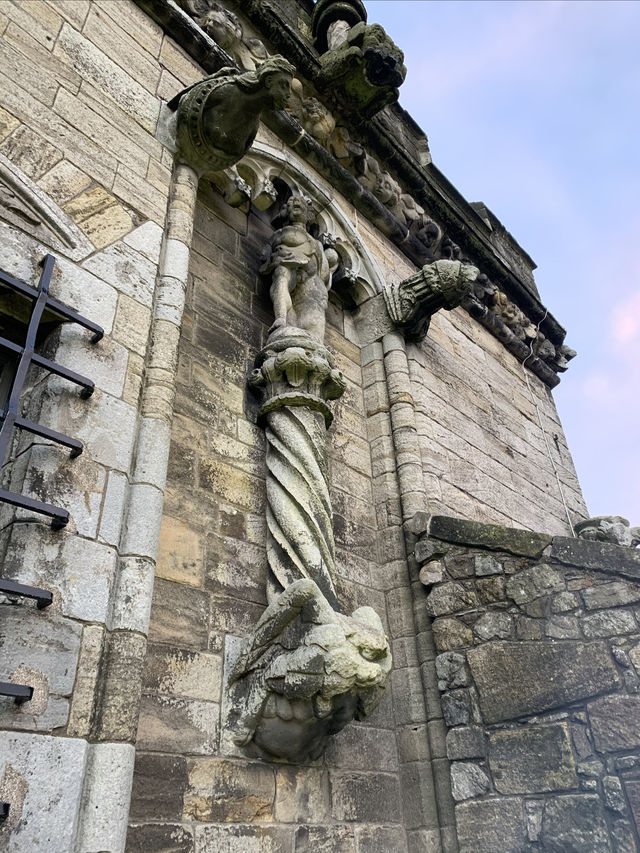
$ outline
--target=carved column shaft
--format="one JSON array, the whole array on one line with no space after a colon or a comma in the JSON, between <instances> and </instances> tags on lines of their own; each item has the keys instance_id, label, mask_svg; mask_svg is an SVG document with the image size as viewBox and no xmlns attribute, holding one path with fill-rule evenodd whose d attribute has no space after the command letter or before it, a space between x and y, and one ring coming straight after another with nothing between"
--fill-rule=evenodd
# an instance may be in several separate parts
<instances>
[{"instance_id":1,"label":"carved column shaft","mask_svg":"<svg viewBox=\"0 0 640 853\"><path fill-rule=\"evenodd\" d=\"M326 430L332 419L326 400L339 397L346 386L328 351L304 330L286 327L273 333L259 357L260 366L253 372L252 383L265 388L265 400L260 413L267 440L266 464L267 470L267 554L271 574L270 593L280 592L296 580L311 577L334 608L338 607L334 580L335 554L327 465Z\"/></svg>"}]
</instances>

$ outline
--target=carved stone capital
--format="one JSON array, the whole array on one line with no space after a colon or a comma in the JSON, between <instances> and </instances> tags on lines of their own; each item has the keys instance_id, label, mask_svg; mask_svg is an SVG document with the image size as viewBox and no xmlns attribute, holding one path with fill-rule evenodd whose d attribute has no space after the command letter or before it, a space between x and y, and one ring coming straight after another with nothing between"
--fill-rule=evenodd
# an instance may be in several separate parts
<instances>
[{"instance_id":1,"label":"carved stone capital","mask_svg":"<svg viewBox=\"0 0 640 853\"><path fill-rule=\"evenodd\" d=\"M264 389L265 400L259 414L260 419L270 412L289 406L304 406L323 414L327 427L331 424L333 416L327 404L328 400L340 398L346 387L346 381L326 347L314 340L310 334L301 329L286 326L276 330L270 337L266 347L260 352L257 361L258 366L252 372L250 383L255 387Z\"/></svg>"},{"instance_id":2,"label":"carved stone capital","mask_svg":"<svg viewBox=\"0 0 640 853\"><path fill-rule=\"evenodd\" d=\"M403 326L409 339L422 339L426 334L431 316L441 309L450 310L458 306L469 293L473 284L479 273L478 269L472 265L452 260L438 260L424 267L417 273L398 283L394 283L385 288L383 292L388 311L393 321Z\"/></svg>"}]
</instances>

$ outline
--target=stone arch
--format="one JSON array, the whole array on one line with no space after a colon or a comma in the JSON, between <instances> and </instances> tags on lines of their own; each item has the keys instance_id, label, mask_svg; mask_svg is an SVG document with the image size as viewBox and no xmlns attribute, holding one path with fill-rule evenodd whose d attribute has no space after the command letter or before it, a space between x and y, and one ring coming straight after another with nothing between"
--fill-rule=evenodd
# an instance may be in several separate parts
<instances>
[{"instance_id":1,"label":"stone arch","mask_svg":"<svg viewBox=\"0 0 640 853\"><path fill-rule=\"evenodd\" d=\"M256 142L249 153L237 165L238 174L252 187L252 201L263 200L264 190L274 186L274 181L284 182L293 193L305 195L312 199L320 233L324 232L332 235L337 239L336 249L341 259L341 266L335 285L340 294L356 306L384 291L384 281L378 266L354 227L348 214L334 197L333 193L319 182L318 176L302 163L289 161L283 152L266 143ZM274 191L272 204L278 196ZM258 203L259 209L266 209Z\"/></svg>"}]
</instances>

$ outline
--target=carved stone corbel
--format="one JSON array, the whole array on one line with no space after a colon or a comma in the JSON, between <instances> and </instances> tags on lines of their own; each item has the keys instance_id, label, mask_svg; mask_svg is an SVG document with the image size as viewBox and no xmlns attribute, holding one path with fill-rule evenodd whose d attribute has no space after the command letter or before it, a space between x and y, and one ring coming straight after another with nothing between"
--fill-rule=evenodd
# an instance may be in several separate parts
<instances>
[{"instance_id":1,"label":"carved stone corbel","mask_svg":"<svg viewBox=\"0 0 640 853\"><path fill-rule=\"evenodd\" d=\"M431 316L441 309L450 310L458 306L470 292L474 281L479 273L478 269L470 264L449 260L438 260L422 268L419 272L400 282L388 285L383 291L387 309L393 321L404 327L407 340L421 340L426 335Z\"/></svg>"}]
</instances>

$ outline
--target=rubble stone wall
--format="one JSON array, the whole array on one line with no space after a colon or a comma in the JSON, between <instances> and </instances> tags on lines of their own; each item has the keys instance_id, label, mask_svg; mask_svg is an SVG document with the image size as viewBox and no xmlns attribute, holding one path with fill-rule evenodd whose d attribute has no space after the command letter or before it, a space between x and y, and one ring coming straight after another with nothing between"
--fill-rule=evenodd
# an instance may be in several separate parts
<instances>
[{"instance_id":1,"label":"rubble stone wall","mask_svg":"<svg viewBox=\"0 0 640 853\"><path fill-rule=\"evenodd\" d=\"M451 762L451 781L461 853L516 853L539 850L584 853L633 853L638 847L640 770L640 553L628 547L543 535L434 516L428 536L421 537L415 549L424 589L419 602L431 618L436 650L435 664L446 732L446 753Z\"/></svg>"}]
</instances>

